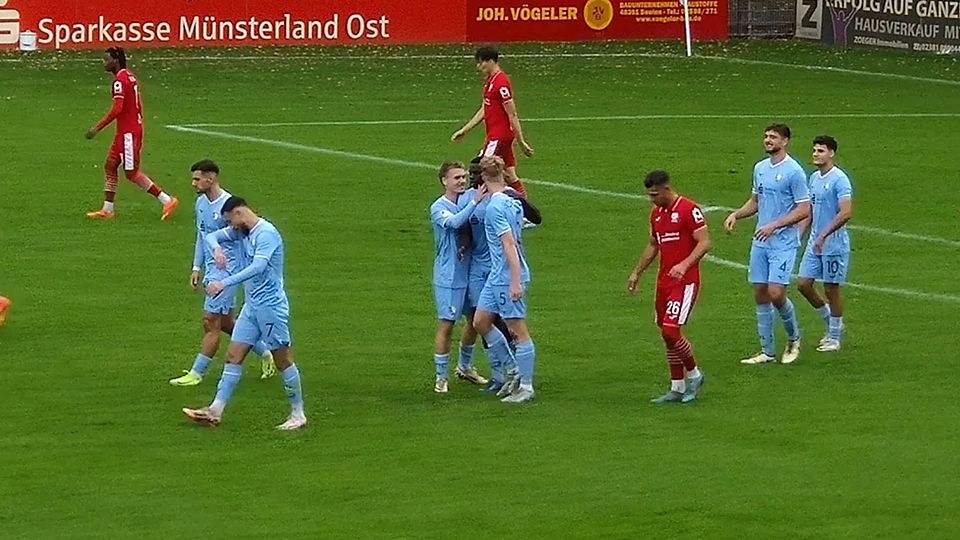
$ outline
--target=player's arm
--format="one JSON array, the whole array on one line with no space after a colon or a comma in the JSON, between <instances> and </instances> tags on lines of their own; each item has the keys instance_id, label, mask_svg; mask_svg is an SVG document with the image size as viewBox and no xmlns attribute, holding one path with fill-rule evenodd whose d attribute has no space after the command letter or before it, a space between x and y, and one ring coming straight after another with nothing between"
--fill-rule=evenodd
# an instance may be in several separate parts
<instances>
[{"instance_id":1,"label":"player's arm","mask_svg":"<svg viewBox=\"0 0 960 540\"><path fill-rule=\"evenodd\" d=\"M464 226L459 229L457 233L458 239L458 257L462 260L465 256L473 247L472 228L468 226Z\"/></svg>"},{"instance_id":2,"label":"player's arm","mask_svg":"<svg viewBox=\"0 0 960 540\"><path fill-rule=\"evenodd\" d=\"M522 206L523 216L526 220L538 225L542 224L542 216L540 212L533 204L528 201L513 189L507 188L504 193L520 202Z\"/></svg>"},{"instance_id":3,"label":"player's arm","mask_svg":"<svg viewBox=\"0 0 960 540\"><path fill-rule=\"evenodd\" d=\"M88 130L86 135L87 139L93 139L95 135L101 131L118 117L122 110L124 102L123 88L121 81L115 81L113 88L113 101L111 109L108 112L96 125Z\"/></svg>"},{"instance_id":4,"label":"player's arm","mask_svg":"<svg viewBox=\"0 0 960 540\"><path fill-rule=\"evenodd\" d=\"M628 282L628 293L635 294L639 280L642 275L646 270L656 259L659 253L659 248L655 237L651 234L650 239L641 256L639 261L630 276Z\"/></svg>"},{"instance_id":5,"label":"player's arm","mask_svg":"<svg viewBox=\"0 0 960 540\"><path fill-rule=\"evenodd\" d=\"M743 205L728 216L724 222L724 228L728 234L733 231L738 220L751 217L757 214L758 210L758 197L756 192L754 192Z\"/></svg>"},{"instance_id":6,"label":"player's arm","mask_svg":"<svg viewBox=\"0 0 960 540\"><path fill-rule=\"evenodd\" d=\"M815 242L814 251L819 254L822 250L827 238L849 222L853 215L853 204L851 194L841 195L841 197L838 202L838 213L828 227L818 237L812 240Z\"/></svg>"},{"instance_id":7,"label":"player's arm","mask_svg":"<svg viewBox=\"0 0 960 540\"><path fill-rule=\"evenodd\" d=\"M517 243L512 231L508 229L500 238L502 243L510 274L510 294L511 300L516 301L521 299L523 295L521 280L522 273Z\"/></svg>"},{"instance_id":8,"label":"player's arm","mask_svg":"<svg viewBox=\"0 0 960 540\"><path fill-rule=\"evenodd\" d=\"M695 265L710 251L712 246L708 231L708 227L705 224L693 232L693 237L696 242L696 244L690 255L669 271L669 275L677 279L681 279L691 267Z\"/></svg>"},{"instance_id":9,"label":"player's arm","mask_svg":"<svg viewBox=\"0 0 960 540\"><path fill-rule=\"evenodd\" d=\"M198 225L197 230L192 270L191 273L190 284L192 288L196 289L199 284L202 269L203 257L204 239L199 226Z\"/></svg>"},{"instance_id":10,"label":"player's arm","mask_svg":"<svg viewBox=\"0 0 960 540\"><path fill-rule=\"evenodd\" d=\"M240 284L266 271L269 261L280 245L279 235L270 233L260 236L257 240L252 262L246 267L240 271L225 278L222 282L224 287L228 287Z\"/></svg>"},{"instance_id":11,"label":"player's arm","mask_svg":"<svg viewBox=\"0 0 960 540\"><path fill-rule=\"evenodd\" d=\"M534 152L532 147L527 142L523 134L521 124L517 110L515 101L511 98L504 101L503 106L507 114L516 139L525 155L532 156Z\"/></svg>"},{"instance_id":12,"label":"player's arm","mask_svg":"<svg viewBox=\"0 0 960 540\"><path fill-rule=\"evenodd\" d=\"M463 208L456 213L443 209L434 210L431 214L432 221L437 225L445 229L459 229L464 226L472 215L477 205L486 195L487 191L485 186L480 186L477 190L476 196Z\"/></svg>"},{"instance_id":13,"label":"player's arm","mask_svg":"<svg viewBox=\"0 0 960 540\"><path fill-rule=\"evenodd\" d=\"M469 132L483 121L484 117L484 110L482 105L471 119L459 130L452 135L451 140L455 142L459 142Z\"/></svg>"},{"instance_id":14,"label":"player's arm","mask_svg":"<svg viewBox=\"0 0 960 540\"><path fill-rule=\"evenodd\" d=\"M221 243L233 242L239 239L239 235L236 230L230 227L226 227L217 231L207 234L205 238L205 242L210 248L213 253L217 267L221 269L225 269L227 264L227 258L221 246Z\"/></svg>"}]
</instances>

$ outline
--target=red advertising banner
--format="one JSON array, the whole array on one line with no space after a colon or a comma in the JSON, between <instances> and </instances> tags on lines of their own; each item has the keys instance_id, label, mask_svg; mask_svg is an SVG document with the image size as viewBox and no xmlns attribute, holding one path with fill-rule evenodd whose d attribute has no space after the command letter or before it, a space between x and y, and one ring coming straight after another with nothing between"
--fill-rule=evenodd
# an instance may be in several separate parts
<instances>
[{"instance_id":1,"label":"red advertising banner","mask_svg":"<svg viewBox=\"0 0 960 540\"><path fill-rule=\"evenodd\" d=\"M682 6L678 0L481 0L287 0L280 2L245 0L143 0L130 2L111 0L0 0L0 49L15 49L23 36L42 50L92 48L119 45L132 48L153 47L381 44L410 44L523 41L571 41L616 39L671 39L683 37ZM723 39L727 37L727 0L689 0L695 39Z\"/></svg>"},{"instance_id":2,"label":"red advertising banner","mask_svg":"<svg viewBox=\"0 0 960 540\"><path fill-rule=\"evenodd\" d=\"M507 42L512 41L565 41L655 39L684 39L684 19L683 4L678 0L467 0L467 41ZM694 40L715 40L728 38L728 0L688 0Z\"/></svg>"},{"instance_id":3,"label":"red advertising banner","mask_svg":"<svg viewBox=\"0 0 960 540\"><path fill-rule=\"evenodd\" d=\"M436 2L391 0L340 0L336 1L288 0L281 2L242 0L144 0L131 2L112 0L0 0L0 46L16 44L9 32L4 33L4 25L12 25L19 19L19 31L36 32L39 49L102 48L111 43L131 47L221 46L451 43L462 41L465 33L465 4L455 1L443 6Z\"/></svg>"}]
</instances>

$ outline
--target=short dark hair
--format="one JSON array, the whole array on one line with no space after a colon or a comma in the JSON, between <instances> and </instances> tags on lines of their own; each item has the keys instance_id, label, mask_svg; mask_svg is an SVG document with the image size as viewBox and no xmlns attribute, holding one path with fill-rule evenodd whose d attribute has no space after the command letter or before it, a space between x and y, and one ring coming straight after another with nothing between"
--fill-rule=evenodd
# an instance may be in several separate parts
<instances>
[{"instance_id":1,"label":"short dark hair","mask_svg":"<svg viewBox=\"0 0 960 540\"><path fill-rule=\"evenodd\" d=\"M661 170L654 170L647 175L644 181L644 186L648 189L655 187L662 187L670 184L671 180L668 172Z\"/></svg>"},{"instance_id":2,"label":"short dark hair","mask_svg":"<svg viewBox=\"0 0 960 540\"><path fill-rule=\"evenodd\" d=\"M221 214L225 214L231 211L241 207L248 207L247 202L243 198L236 196L231 196L223 205L221 209Z\"/></svg>"},{"instance_id":3,"label":"short dark hair","mask_svg":"<svg viewBox=\"0 0 960 540\"><path fill-rule=\"evenodd\" d=\"M833 137L828 135L821 135L814 138L813 145L820 145L825 146L829 149L835 152L838 150L838 144L837 140Z\"/></svg>"},{"instance_id":4,"label":"short dark hair","mask_svg":"<svg viewBox=\"0 0 960 540\"><path fill-rule=\"evenodd\" d=\"M127 62L125 52L123 48L119 47L110 47L105 50L106 54L110 55L110 57L118 61L119 66L122 68L127 68Z\"/></svg>"},{"instance_id":5,"label":"short dark hair","mask_svg":"<svg viewBox=\"0 0 960 540\"><path fill-rule=\"evenodd\" d=\"M497 48L493 46L482 46L477 49L475 53L475 60L478 62L490 61L497 62L499 61L499 52Z\"/></svg>"},{"instance_id":6,"label":"short dark hair","mask_svg":"<svg viewBox=\"0 0 960 540\"><path fill-rule=\"evenodd\" d=\"M208 159L204 159L195 163L191 166L191 172L198 172L219 174L220 170L219 166L213 161Z\"/></svg>"},{"instance_id":7,"label":"short dark hair","mask_svg":"<svg viewBox=\"0 0 960 540\"><path fill-rule=\"evenodd\" d=\"M773 123L766 128L764 132L774 132L778 134L782 137L787 139L791 139L791 129L786 124L780 123Z\"/></svg>"}]
</instances>

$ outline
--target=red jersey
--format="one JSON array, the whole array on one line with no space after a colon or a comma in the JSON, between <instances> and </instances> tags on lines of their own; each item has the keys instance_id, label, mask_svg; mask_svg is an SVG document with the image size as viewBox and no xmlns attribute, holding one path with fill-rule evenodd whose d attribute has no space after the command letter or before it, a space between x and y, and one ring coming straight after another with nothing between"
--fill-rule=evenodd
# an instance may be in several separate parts
<instances>
[{"instance_id":1,"label":"red jersey","mask_svg":"<svg viewBox=\"0 0 960 540\"><path fill-rule=\"evenodd\" d=\"M655 206L651 213L651 230L659 248L660 263L658 283L677 282L667 275L670 269L688 257L693 251L697 243L693 234L707 226L703 212L694 202L680 196L670 209L666 209ZM689 268L682 281L700 283L699 262Z\"/></svg>"},{"instance_id":2,"label":"red jersey","mask_svg":"<svg viewBox=\"0 0 960 540\"><path fill-rule=\"evenodd\" d=\"M513 100L513 96L511 83L506 73L501 70L486 80L483 100L484 106L484 120L488 140L513 139L513 130L509 118L503 104Z\"/></svg>"},{"instance_id":3,"label":"red jersey","mask_svg":"<svg viewBox=\"0 0 960 540\"><path fill-rule=\"evenodd\" d=\"M117 118L117 133L140 133L142 129L142 110L137 79L133 73L126 69L122 69L116 74L112 89L113 100L122 99L122 108Z\"/></svg>"}]
</instances>

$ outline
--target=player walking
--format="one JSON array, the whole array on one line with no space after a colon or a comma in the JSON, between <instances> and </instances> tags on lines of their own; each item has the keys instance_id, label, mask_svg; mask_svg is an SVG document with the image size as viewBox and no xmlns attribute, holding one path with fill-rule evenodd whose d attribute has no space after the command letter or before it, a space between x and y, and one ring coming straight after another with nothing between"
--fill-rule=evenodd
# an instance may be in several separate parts
<instances>
[{"instance_id":1,"label":"player walking","mask_svg":"<svg viewBox=\"0 0 960 540\"><path fill-rule=\"evenodd\" d=\"M686 324L700 290L700 260L709 252L711 245L704 214L697 204L674 191L668 172L654 171L647 175L644 185L654 206L650 216L650 240L628 282L628 292L632 295L636 293L639 280L643 273L659 255L660 259L655 301L656 321L666 346L671 382L670 391L652 402L659 404L680 402L689 403L697 398L704 382L704 375L699 369L689 342L682 334L681 327Z\"/></svg>"},{"instance_id":2,"label":"player walking","mask_svg":"<svg viewBox=\"0 0 960 540\"><path fill-rule=\"evenodd\" d=\"M219 179L220 167L211 160L201 160L191 167L193 186L198 195L195 209L197 224L197 231L192 270L189 283L195 291L202 283L204 287L215 281L225 279L232 273L236 273L239 258L234 243L224 244L224 251L227 257L226 269L217 268L213 251L206 245L205 236L227 226L222 210L223 205L232 195L222 188ZM176 386L194 386L201 382L219 348L221 333L232 334L235 324L233 313L239 286L231 286L215 297L205 296L203 322L204 336L201 343L201 348L190 370L182 376L169 380L170 384ZM269 378L276 373L272 355L263 342L259 341L253 348L254 352L261 357L261 379Z\"/></svg>"},{"instance_id":3,"label":"player walking","mask_svg":"<svg viewBox=\"0 0 960 540\"><path fill-rule=\"evenodd\" d=\"M206 242L213 252L218 267L224 269L227 265L227 257L220 243L239 242L239 250L246 267L224 279L213 282L206 286L208 296L215 297L234 285L245 283L245 302L234 328L223 371L214 400L208 407L197 409L183 408L184 414L197 423L213 426L219 425L225 406L231 397L242 375L242 363L253 346L262 339L272 352L277 368L282 372L283 384L291 406L291 412L287 420L276 429L287 431L299 429L307 425L299 370L293 358L289 325L289 303L284 287L284 250L282 237L274 225L256 215L242 198L233 196L224 203L222 211L230 227L206 235Z\"/></svg>"},{"instance_id":4,"label":"player walking","mask_svg":"<svg viewBox=\"0 0 960 540\"><path fill-rule=\"evenodd\" d=\"M810 175L809 184L811 200L813 209L810 234L800 267L799 290L823 319L827 327L827 333L820 342L817 350L821 352L839 351L843 325L843 299L840 292L841 285L845 282L850 262L850 241L846 225L853 215L852 186L846 173L836 165L837 140L830 136L819 136L813 140L813 162L819 169ZM821 280L828 303L820 296L814 286L815 280Z\"/></svg>"},{"instance_id":5,"label":"player walking","mask_svg":"<svg viewBox=\"0 0 960 540\"><path fill-rule=\"evenodd\" d=\"M140 169L143 138L142 105L137 77L128 69L124 49L117 47L111 47L104 52L104 69L116 76L112 86L113 104L111 110L93 127L86 134L86 139L92 139L106 127L115 121L117 125L115 137L104 165L105 178L104 201L101 210L86 213L88 218L112 220L115 216L114 202L118 183L118 169L122 163L126 178L139 186L157 199L163 206L162 220L169 220L179 204L178 199L167 194L146 175Z\"/></svg>"},{"instance_id":6,"label":"player walking","mask_svg":"<svg viewBox=\"0 0 960 540\"><path fill-rule=\"evenodd\" d=\"M516 140L522 151L528 157L533 155L534 151L524 137L514 98L511 81L499 64L499 51L493 47L480 47L475 54L478 70L487 77L484 88L482 105L472 118L459 130L454 133L451 138L454 142L459 142L483 120L486 130L486 141L480 154L482 157L495 155L501 157L505 165L504 176L506 183L523 197L526 197L525 187L519 179L516 170L516 158L512 147Z\"/></svg>"},{"instance_id":7,"label":"player walking","mask_svg":"<svg viewBox=\"0 0 960 540\"><path fill-rule=\"evenodd\" d=\"M749 279L753 285L761 349L757 355L740 361L744 364L762 364L776 361L774 323L775 311L780 313L788 338L788 344L781 360L784 364L794 363L800 354L800 329L793 303L786 295L800 245L800 228L798 224L810 216L810 204L805 171L786 151L792 133L787 125L773 124L764 131L764 147L770 157L757 163L754 168L752 194L742 207L729 215L724 223L726 233L732 233L738 220L759 214L750 254Z\"/></svg>"}]
</instances>

